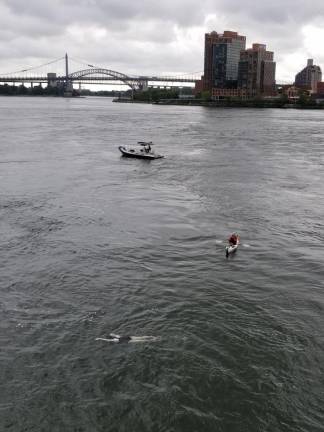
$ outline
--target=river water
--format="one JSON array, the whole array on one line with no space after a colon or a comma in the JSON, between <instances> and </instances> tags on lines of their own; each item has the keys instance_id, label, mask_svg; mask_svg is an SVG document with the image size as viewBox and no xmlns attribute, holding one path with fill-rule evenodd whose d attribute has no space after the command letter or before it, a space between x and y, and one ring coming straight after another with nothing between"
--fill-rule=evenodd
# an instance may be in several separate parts
<instances>
[{"instance_id":1,"label":"river water","mask_svg":"<svg viewBox=\"0 0 324 432\"><path fill-rule=\"evenodd\" d=\"M233 109L117 104L106 98L1 98L0 103L1 144L0 149L0 431L25 431L226 432L324 431L324 335L323 235L324 124L322 111ZM119 157L118 144L133 144L140 140L152 140L165 158L150 162ZM124 335L157 337L156 342L117 344L100 341L112 332ZM231 231L239 231L242 243L235 256L225 259L225 241Z\"/></svg>"}]
</instances>

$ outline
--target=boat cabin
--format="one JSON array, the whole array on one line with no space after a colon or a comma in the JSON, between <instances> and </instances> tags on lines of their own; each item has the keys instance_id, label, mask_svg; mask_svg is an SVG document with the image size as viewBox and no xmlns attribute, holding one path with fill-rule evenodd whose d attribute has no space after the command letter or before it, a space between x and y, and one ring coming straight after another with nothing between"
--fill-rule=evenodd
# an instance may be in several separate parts
<instances>
[{"instance_id":1,"label":"boat cabin","mask_svg":"<svg viewBox=\"0 0 324 432\"><path fill-rule=\"evenodd\" d=\"M144 148L140 150L142 151L140 152L150 153L152 150L151 146L153 145L152 141L148 142L144 142L141 141L137 143L139 144Z\"/></svg>"}]
</instances>

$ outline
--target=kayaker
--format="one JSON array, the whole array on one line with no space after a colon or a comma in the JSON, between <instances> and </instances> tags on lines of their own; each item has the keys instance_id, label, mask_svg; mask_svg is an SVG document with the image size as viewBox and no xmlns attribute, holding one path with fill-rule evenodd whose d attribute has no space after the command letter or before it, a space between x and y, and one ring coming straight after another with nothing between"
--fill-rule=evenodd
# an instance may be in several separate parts
<instances>
[{"instance_id":1,"label":"kayaker","mask_svg":"<svg viewBox=\"0 0 324 432\"><path fill-rule=\"evenodd\" d=\"M232 233L228 240L229 244L234 246L235 245L238 243L239 237L237 233Z\"/></svg>"}]
</instances>

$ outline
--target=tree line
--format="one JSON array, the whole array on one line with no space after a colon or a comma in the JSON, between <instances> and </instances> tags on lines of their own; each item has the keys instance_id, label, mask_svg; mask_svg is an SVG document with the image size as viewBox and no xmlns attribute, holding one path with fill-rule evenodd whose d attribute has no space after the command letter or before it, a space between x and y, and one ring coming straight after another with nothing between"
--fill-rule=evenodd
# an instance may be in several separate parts
<instances>
[{"instance_id":1,"label":"tree line","mask_svg":"<svg viewBox=\"0 0 324 432\"><path fill-rule=\"evenodd\" d=\"M43 87L40 85L35 85L31 87L27 87L24 85L13 85L5 84L0 86L0 95L11 96L64 96L64 87L55 87L49 86ZM77 96L79 95L78 91L73 90L72 96Z\"/></svg>"}]
</instances>

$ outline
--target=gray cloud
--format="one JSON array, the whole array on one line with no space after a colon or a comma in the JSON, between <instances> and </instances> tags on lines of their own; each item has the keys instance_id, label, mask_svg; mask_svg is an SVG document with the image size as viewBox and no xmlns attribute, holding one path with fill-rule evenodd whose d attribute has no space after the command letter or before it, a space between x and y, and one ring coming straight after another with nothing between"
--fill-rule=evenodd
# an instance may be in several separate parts
<instances>
[{"instance_id":1,"label":"gray cloud","mask_svg":"<svg viewBox=\"0 0 324 432\"><path fill-rule=\"evenodd\" d=\"M299 67L303 66L308 56L317 55L316 62L324 65L324 54L314 45L318 44L315 35L312 48L312 34L324 24L324 0L274 0L267 2L252 0L201 0L198 5L197 0L141 0L137 2L129 0L53 0L49 2L41 0L0 0L0 73L18 68L33 61L38 64L63 55L67 51L73 56L84 58L89 62L98 64L127 73L169 73L203 71L204 32L214 30L221 32L226 29L235 30L247 36L249 44L255 41L266 43L270 49L274 51L278 65L278 77L285 79L293 78Z\"/></svg>"}]
</instances>

